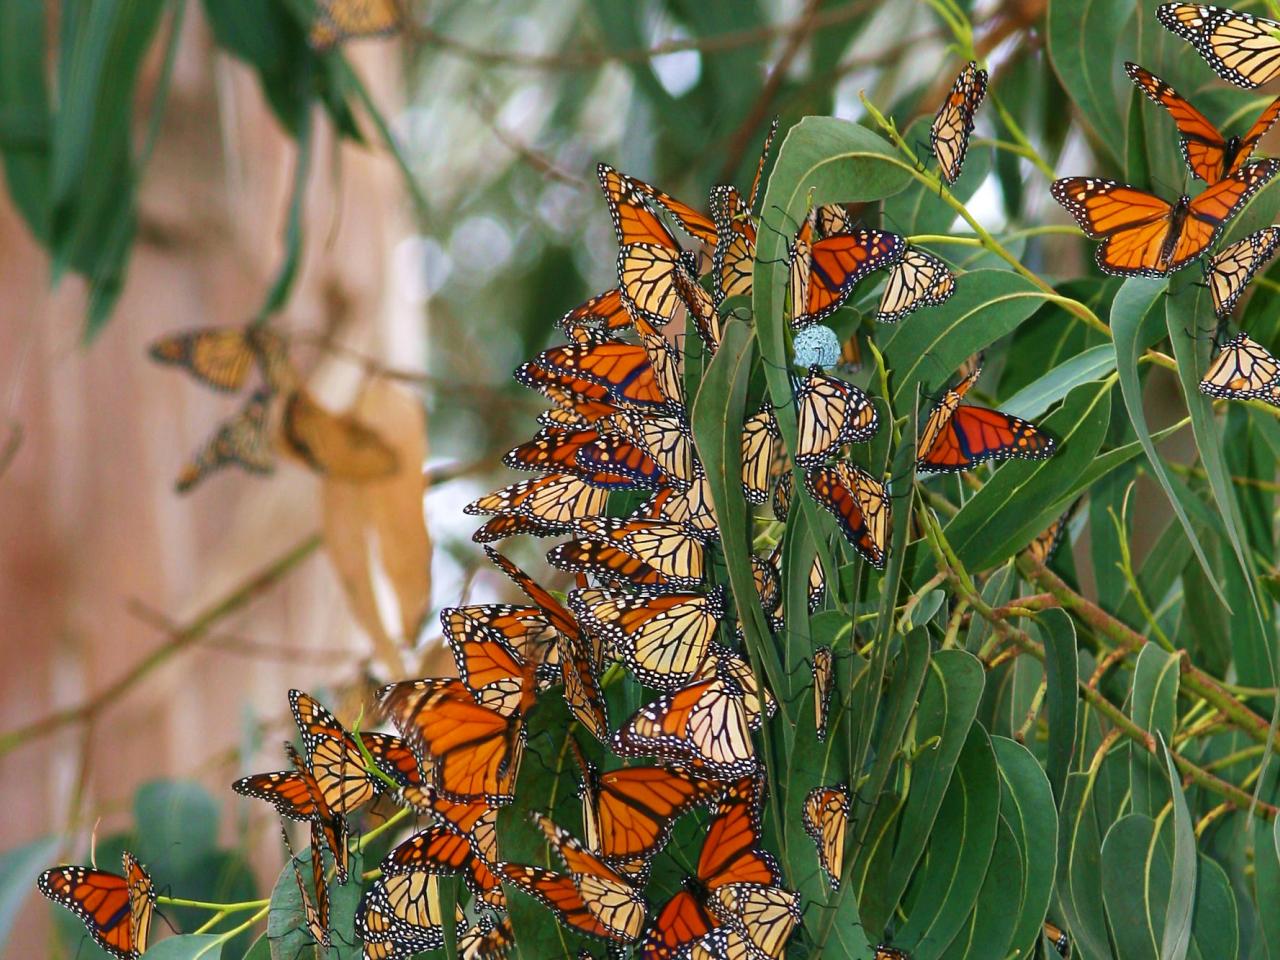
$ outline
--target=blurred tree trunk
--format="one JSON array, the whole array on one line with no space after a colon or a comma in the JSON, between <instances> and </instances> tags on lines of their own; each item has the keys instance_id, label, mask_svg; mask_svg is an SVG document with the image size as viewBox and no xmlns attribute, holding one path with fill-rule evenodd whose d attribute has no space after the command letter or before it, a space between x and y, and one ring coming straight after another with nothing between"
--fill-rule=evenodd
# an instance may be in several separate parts
<instances>
[{"instance_id":1,"label":"blurred tree trunk","mask_svg":"<svg viewBox=\"0 0 1280 960\"><path fill-rule=\"evenodd\" d=\"M145 359L146 345L160 334L197 326L242 324L257 310L280 262L295 151L269 112L251 72L213 50L205 23L188 16L164 129L142 186L140 228L125 291L110 323L91 348L79 345L85 296L72 280L50 292L47 260L4 197L0 209L0 424L12 412L26 438L0 480L0 604L7 670L0 671L0 732L91 697L169 639L128 610L134 598L182 623L320 527L319 484L312 475L286 460L266 481L228 469L185 498L172 493L173 478L187 458L239 403ZM196 776L223 796L224 824L234 822L227 783L242 772L230 751L244 741L244 715L285 718L287 689L350 677L369 646L346 612L341 590L319 550L277 587L214 631L289 651L273 657L218 650L216 639L179 654L103 712L85 740L87 763L81 772L83 728L71 727L0 757L6 816L0 818L0 850L74 826L77 846L64 855L83 856L94 812L108 812L98 830L107 833L129 823L128 801L137 784L157 776ZM335 145L320 115L305 221L305 258L284 326L325 331L403 368L421 365L420 319L383 295L392 245L403 231L399 174L382 151ZM391 113L398 100L398 58L386 43L354 48L351 56L378 101ZM12 956L47 955L23 924L9 947ZM268 752L258 761L276 763L282 725L267 735ZM84 793L77 809L76 786L83 777Z\"/></svg>"}]
</instances>

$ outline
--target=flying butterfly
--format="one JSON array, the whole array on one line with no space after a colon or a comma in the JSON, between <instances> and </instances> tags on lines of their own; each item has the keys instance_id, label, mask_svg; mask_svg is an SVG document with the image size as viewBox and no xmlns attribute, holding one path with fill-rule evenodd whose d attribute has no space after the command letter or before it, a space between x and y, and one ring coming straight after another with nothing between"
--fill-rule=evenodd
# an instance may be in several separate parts
<instances>
[{"instance_id":1,"label":"flying butterfly","mask_svg":"<svg viewBox=\"0 0 1280 960\"><path fill-rule=\"evenodd\" d=\"M832 787L816 787L807 794L803 808L803 823L805 831L816 846L820 863L832 889L838 890L843 872L845 836L850 807L850 795L847 787L843 785Z\"/></svg>"},{"instance_id":2,"label":"flying butterfly","mask_svg":"<svg viewBox=\"0 0 1280 960\"><path fill-rule=\"evenodd\" d=\"M864 442L871 439L878 429L878 416L874 405L864 392L843 380L825 375L819 367L811 367L804 379L794 378L793 383L797 415L797 447L794 458L797 464L804 467L820 464L838 452L839 448L847 444Z\"/></svg>"},{"instance_id":3,"label":"flying butterfly","mask_svg":"<svg viewBox=\"0 0 1280 960\"><path fill-rule=\"evenodd\" d=\"M1227 316L1232 310L1255 274L1271 259L1280 241L1280 228L1272 226L1264 228L1219 250L1205 264L1205 274L1213 302L1215 314L1220 318Z\"/></svg>"},{"instance_id":4,"label":"flying butterfly","mask_svg":"<svg viewBox=\"0 0 1280 960\"><path fill-rule=\"evenodd\" d=\"M462 681L454 679L428 679L390 684L381 691L379 699L382 711L397 727L408 742L420 750L429 769L428 779L447 799L461 803L482 798L497 806L513 802L515 782L523 752L525 716L535 700L534 667L526 663L518 707L508 715L481 705Z\"/></svg>"},{"instance_id":5,"label":"flying butterfly","mask_svg":"<svg viewBox=\"0 0 1280 960\"><path fill-rule=\"evenodd\" d=\"M606 646L616 651L627 667L640 682L655 689L670 690L692 681L702 667L724 611L724 593L722 587L708 595L693 593L671 593L648 596L598 588L576 590L570 596L570 605L585 630L600 637Z\"/></svg>"},{"instance_id":6,"label":"flying butterfly","mask_svg":"<svg viewBox=\"0 0 1280 960\"><path fill-rule=\"evenodd\" d=\"M808 469L805 478L806 489L815 502L833 515L842 534L864 559L878 569L883 569L887 560L891 519L891 504L885 484L858 466L842 461Z\"/></svg>"},{"instance_id":7,"label":"flying butterfly","mask_svg":"<svg viewBox=\"0 0 1280 960\"><path fill-rule=\"evenodd\" d=\"M252 473L267 474L274 470L275 460L267 430L271 395L263 389L254 393L235 416L223 422L215 433L182 470L175 482L175 490L180 493L189 492L211 473L233 463Z\"/></svg>"},{"instance_id":8,"label":"flying butterfly","mask_svg":"<svg viewBox=\"0 0 1280 960\"><path fill-rule=\"evenodd\" d=\"M977 62L969 61L958 75L930 127L930 142L932 151L938 162L942 179L949 184L954 184L961 174L974 124L974 116L986 93L988 77L987 71L978 67Z\"/></svg>"},{"instance_id":9,"label":"flying butterfly","mask_svg":"<svg viewBox=\"0 0 1280 960\"><path fill-rule=\"evenodd\" d=\"M391 36L403 27L404 15L397 0L316 0L316 18L311 27L309 42L313 48L324 52L340 42L356 39Z\"/></svg>"},{"instance_id":10,"label":"flying butterfly","mask_svg":"<svg viewBox=\"0 0 1280 960\"><path fill-rule=\"evenodd\" d=\"M1165 3L1156 8L1157 17L1166 28L1192 45L1221 78L1242 87L1251 88L1268 82L1280 74L1280 23L1246 13L1209 5L1182 3Z\"/></svg>"},{"instance_id":11,"label":"flying butterfly","mask_svg":"<svg viewBox=\"0 0 1280 960\"><path fill-rule=\"evenodd\" d=\"M375 430L353 415L332 413L318 404L308 391L300 387L286 398L281 426L281 435L285 445L315 472L336 479L358 483L384 479L394 474L400 466L396 452Z\"/></svg>"},{"instance_id":12,"label":"flying butterfly","mask_svg":"<svg viewBox=\"0 0 1280 960\"><path fill-rule=\"evenodd\" d=\"M106 951L121 960L134 960L147 950L151 922L155 905L155 894L151 878L131 853L125 851L122 855L123 876L84 866L61 866L42 871L36 884L44 896L74 913L84 924L93 940Z\"/></svg>"},{"instance_id":13,"label":"flying butterfly","mask_svg":"<svg viewBox=\"0 0 1280 960\"><path fill-rule=\"evenodd\" d=\"M814 240L815 211L811 211L802 224L791 245L788 256L790 320L793 331L799 331L823 320L841 306L858 282L869 273L894 263L902 256L906 246L905 239L894 234L864 229L835 234Z\"/></svg>"},{"instance_id":14,"label":"flying butterfly","mask_svg":"<svg viewBox=\"0 0 1280 960\"><path fill-rule=\"evenodd\" d=\"M1051 194L1071 214L1089 238L1103 241L1095 251L1095 260L1104 272L1118 276L1164 277L1204 254L1213 244L1227 222L1280 168L1280 161L1272 159L1250 164L1214 183L1194 198L1184 195L1172 204L1151 193L1114 181L1085 177L1072 177L1054 181Z\"/></svg>"},{"instance_id":15,"label":"flying butterfly","mask_svg":"<svg viewBox=\"0 0 1280 960\"><path fill-rule=\"evenodd\" d=\"M908 247L902 257L891 269L876 312L876 321L894 323L921 307L936 306L948 300L955 291L955 277L940 259L922 250Z\"/></svg>"},{"instance_id":16,"label":"flying butterfly","mask_svg":"<svg viewBox=\"0 0 1280 960\"><path fill-rule=\"evenodd\" d=\"M1244 135L1224 138L1210 121L1166 82L1135 63L1125 61L1125 69L1129 77L1148 98L1166 108L1174 120L1181 138L1181 148L1188 167L1194 176L1208 184L1213 184L1242 168L1252 155L1259 141L1280 116L1280 97L1273 100Z\"/></svg>"},{"instance_id":17,"label":"flying butterfly","mask_svg":"<svg viewBox=\"0 0 1280 960\"><path fill-rule=\"evenodd\" d=\"M931 412L925 424L918 445L917 469L921 472L952 472L968 470L983 462L1014 458L1040 461L1054 455L1055 441L1028 421L995 410L962 403L962 398L976 381L981 371L979 367L946 392Z\"/></svg>"},{"instance_id":18,"label":"flying butterfly","mask_svg":"<svg viewBox=\"0 0 1280 960\"><path fill-rule=\"evenodd\" d=\"M266 328L251 326L247 327L203 328L165 336L152 343L147 352L157 363L180 366L202 383L224 392L235 392L244 387L255 365L261 370L269 387L278 387L281 365L287 363L286 343L281 335Z\"/></svg>"},{"instance_id":19,"label":"flying butterfly","mask_svg":"<svg viewBox=\"0 0 1280 960\"><path fill-rule=\"evenodd\" d=\"M815 728L820 742L825 740L830 704L834 686L834 662L831 647L823 645L814 649L812 668L815 715Z\"/></svg>"},{"instance_id":20,"label":"flying butterfly","mask_svg":"<svg viewBox=\"0 0 1280 960\"><path fill-rule=\"evenodd\" d=\"M1225 399L1260 399L1280 407L1280 361L1261 345L1241 331L1227 342L1211 363L1199 386L1200 391L1208 396Z\"/></svg>"}]
</instances>

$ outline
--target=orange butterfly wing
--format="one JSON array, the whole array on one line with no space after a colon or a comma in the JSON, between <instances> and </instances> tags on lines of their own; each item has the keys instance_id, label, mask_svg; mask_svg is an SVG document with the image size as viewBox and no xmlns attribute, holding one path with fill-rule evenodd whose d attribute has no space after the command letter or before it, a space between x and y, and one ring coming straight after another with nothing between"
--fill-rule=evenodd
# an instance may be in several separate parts
<instances>
[{"instance_id":1,"label":"orange butterfly wing","mask_svg":"<svg viewBox=\"0 0 1280 960\"><path fill-rule=\"evenodd\" d=\"M97 943L116 957L131 960L140 954L132 926L128 882L124 877L82 866L63 866L44 871L38 878L38 888L47 898L69 909L79 917Z\"/></svg>"},{"instance_id":2,"label":"orange butterfly wing","mask_svg":"<svg viewBox=\"0 0 1280 960\"><path fill-rule=\"evenodd\" d=\"M587 908L572 877L555 873L538 867L509 863L502 866L503 879L540 901L551 910L562 924L589 935L608 940L615 939L608 928Z\"/></svg>"},{"instance_id":3,"label":"orange butterfly wing","mask_svg":"<svg viewBox=\"0 0 1280 960\"><path fill-rule=\"evenodd\" d=\"M1215 183L1228 173L1227 143L1213 124L1188 101L1177 93L1168 83L1136 64L1126 61L1125 66L1127 75L1149 99L1165 108L1173 119L1180 135L1184 157L1192 174L1209 184Z\"/></svg>"},{"instance_id":4,"label":"orange butterfly wing","mask_svg":"<svg viewBox=\"0 0 1280 960\"><path fill-rule=\"evenodd\" d=\"M851 232L830 236L813 243L810 248L809 281L802 314L792 319L792 325L797 328L817 322L839 307L862 277L900 258L905 249L905 241L896 235L873 230L856 230Z\"/></svg>"},{"instance_id":5,"label":"orange butterfly wing","mask_svg":"<svg viewBox=\"0 0 1280 960\"><path fill-rule=\"evenodd\" d=\"M306 784L295 771L278 771L252 775L240 779L232 784L232 789L239 794L265 800L273 804L281 815L293 820L303 822L310 820L317 810Z\"/></svg>"},{"instance_id":6,"label":"orange butterfly wing","mask_svg":"<svg viewBox=\"0 0 1280 960\"><path fill-rule=\"evenodd\" d=\"M379 865L385 876L419 870L429 873L445 875L462 873L471 892L489 904L500 909L505 907L505 898L498 878L478 853L469 837L443 824L439 824L410 837L391 850Z\"/></svg>"},{"instance_id":7,"label":"orange butterfly wing","mask_svg":"<svg viewBox=\"0 0 1280 960\"><path fill-rule=\"evenodd\" d=\"M1028 421L992 409L960 404L932 444L918 459L918 468L925 471L952 471L968 469L984 461L1011 458L1044 459L1052 455L1056 446L1053 440Z\"/></svg>"}]
</instances>

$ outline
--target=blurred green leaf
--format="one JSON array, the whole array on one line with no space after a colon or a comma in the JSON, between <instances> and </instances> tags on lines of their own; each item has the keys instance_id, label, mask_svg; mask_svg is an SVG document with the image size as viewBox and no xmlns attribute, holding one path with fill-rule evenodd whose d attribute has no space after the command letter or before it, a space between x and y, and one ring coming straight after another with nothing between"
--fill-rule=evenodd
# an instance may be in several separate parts
<instances>
[{"instance_id":1,"label":"blurred green leaf","mask_svg":"<svg viewBox=\"0 0 1280 960\"><path fill-rule=\"evenodd\" d=\"M45 5L32 2L0 2L0 145L10 197L36 239L42 243L48 242L48 203L50 148L52 125L45 71Z\"/></svg>"},{"instance_id":2,"label":"blurred green leaf","mask_svg":"<svg viewBox=\"0 0 1280 960\"><path fill-rule=\"evenodd\" d=\"M148 948L146 955L150 960L218 960L223 955L218 936L209 934L195 935L191 933L165 939Z\"/></svg>"},{"instance_id":3,"label":"blurred green leaf","mask_svg":"<svg viewBox=\"0 0 1280 960\"><path fill-rule=\"evenodd\" d=\"M137 854L144 863L154 864L162 861L172 870L184 870L213 851L216 845L219 817L219 804L203 786L192 781L156 780L142 785L135 794L133 804L136 823L145 827L140 832Z\"/></svg>"},{"instance_id":4,"label":"blurred green leaf","mask_svg":"<svg viewBox=\"0 0 1280 960\"><path fill-rule=\"evenodd\" d=\"M1094 142L1100 150L1108 152L1114 164L1121 163L1126 130L1123 104L1128 104L1129 91L1125 90L1123 97L1117 97L1115 77L1120 70L1117 48L1122 37L1126 37L1135 7L1134 0L1050 0L1047 21L1047 45L1050 61L1062 84L1095 135Z\"/></svg>"},{"instance_id":5,"label":"blurred green leaf","mask_svg":"<svg viewBox=\"0 0 1280 960\"><path fill-rule=\"evenodd\" d=\"M19 911L25 902L35 893L37 876L46 868L53 866L58 847L57 837L45 837L19 847L0 853L0 951L4 947Z\"/></svg>"}]
</instances>

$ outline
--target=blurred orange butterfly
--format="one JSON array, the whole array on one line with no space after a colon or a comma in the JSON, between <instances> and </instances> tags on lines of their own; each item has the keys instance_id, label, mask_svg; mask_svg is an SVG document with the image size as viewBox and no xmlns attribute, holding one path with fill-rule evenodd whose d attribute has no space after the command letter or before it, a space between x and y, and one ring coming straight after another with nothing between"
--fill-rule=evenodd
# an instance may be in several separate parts
<instances>
[{"instance_id":1,"label":"blurred orange butterfly","mask_svg":"<svg viewBox=\"0 0 1280 960\"><path fill-rule=\"evenodd\" d=\"M134 960L147 950L149 939L149 932L155 904L155 894L150 876L130 852L122 853L123 876L83 866L61 866L46 870L38 876L37 885L42 895L70 910L84 923L94 941L105 950L121 960Z\"/></svg>"},{"instance_id":2,"label":"blurred orange butterfly","mask_svg":"<svg viewBox=\"0 0 1280 960\"><path fill-rule=\"evenodd\" d=\"M1251 164L1211 185L1193 199L1184 195L1172 204L1152 194L1118 182L1087 177L1073 177L1054 181L1051 194L1075 219L1089 238L1102 241L1094 256L1101 270L1112 275L1163 277L1204 254L1215 241L1228 220L1280 169L1280 161L1272 159Z\"/></svg>"},{"instance_id":3,"label":"blurred orange butterfly","mask_svg":"<svg viewBox=\"0 0 1280 960\"><path fill-rule=\"evenodd\" d=\"M394 474L399 467L399 459L396 453L378 433L353 415L333 413L320 406L305 388L297 388L285 401L281 434L286 446L318 474L353 482L363 482L384 479Z\"/></svg>"},{"instance_id":4,"label":"blurred orange butterfly","mask_svg":"<svg viewBox=\"0 0 1280 960\"><path fill-rule=\"evenodd\" d=\"M272 394L261 389L252 395L236 415L222 423L214 434L181 471L175 483L176 492L186 493L199 484L208 474L234 463L250 473L267 474L274 470L275 460L268 433L268 416Z\"/></svg>"},{"instance_id":5,"label":"blurred orange butterfly","mask_svg":"<svg viewBox=\"0 0 1280 960\"><path fill-rule=\"evenodd\" d=\"M1280 116L1280 96L1271 102L1244 135L1225 139L1207 118L1163 80L1136 64L1126 61L1125 70L1129 77L1150 100L1165 107L1174 120L1181 138L1182 151L1188 167L1194 176L1211 185L1241 169L1250 158L1259 141Z\"/></svg>"},{"instance_id":6,"label":"blurred orange butterfly","mask_svg":"<svg viewBox=\"0 0 1280 960\"><path fill-rule=\"evenodd\" d=\"M316 50L326 50L337 43L353 39L388 36L398 32L403 23L403 15L398 0L316 0L316 18L312 25L309 40Z\"/></svg>"},{"instance_id":7,"label":"blurred orange butterfly","mask_svg":"<svg viewBox=\"0 0 1280 960\"><path fill-rule=\"evenodd\" d=\"M953 472L967 470L985 461L1015 458L1034 460L1046 459L1054 453L1055 441L1029 422L996 410L960 403L963 397L976 381L981 371L978 367L956 386L947 390L926 421L918 446L917 470L924 472Z\"/></svg>"}]
</instances>

